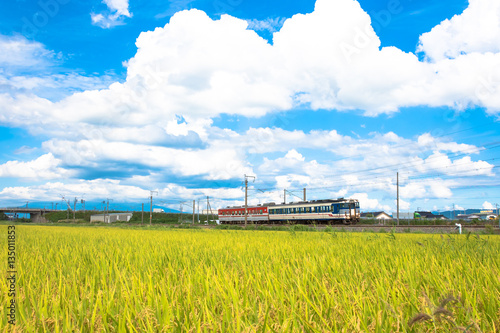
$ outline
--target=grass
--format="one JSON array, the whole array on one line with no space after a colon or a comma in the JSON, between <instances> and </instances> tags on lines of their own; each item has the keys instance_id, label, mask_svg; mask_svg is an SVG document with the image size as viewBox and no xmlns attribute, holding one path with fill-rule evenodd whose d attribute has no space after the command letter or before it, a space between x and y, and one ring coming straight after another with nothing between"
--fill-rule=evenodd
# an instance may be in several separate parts
<instances>
[{"instance_id":1,"label":"grass","mask_svg":"<svg viewBox=\"0 0 500 333\"><path fill-rule=\"evenodd\" d=\"M325 232L304 232L292 228L286 231L192 230L165 228L156 230L82 227L17 226L18 296L17 329L21 331L53 331L186 332L190 331L223 332L449 332L453 330L472 332L498 332L500 325L500 238L496 236L459 235L445 236L337 232L332 229ZM6 279L0 281L0 304L8 304ZM0 309L0 327L7 327L5 309L4 305ZM0 227L4 247L7 231L6 225ZM0 251L0 263L6 263L6 251Z\"/></svg>"}]
</instances>

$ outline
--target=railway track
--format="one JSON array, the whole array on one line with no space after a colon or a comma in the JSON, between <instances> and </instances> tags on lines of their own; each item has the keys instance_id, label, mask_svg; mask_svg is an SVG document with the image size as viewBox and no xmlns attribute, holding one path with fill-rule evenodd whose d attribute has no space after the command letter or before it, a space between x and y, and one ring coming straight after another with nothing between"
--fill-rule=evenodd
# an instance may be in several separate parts
<instances>
[{"instance_id":1,"label":"railway track","mask_svg":"<svg viewBox=\"0 0 500 333\"><path fill-rule=\"evenodd\" d=\"M349 225L349 227L358 228L364 228L371 227L378 228L376 227L395 228L448 228L456 228L456 226L454 225L401 225L397 226L387 225L365 225L357 224L355 225ZM475 229L482 229L486 227L488 225L472 225L462 224L462 228ZM498 226L491 226L494 228L498 228Z\"/></svg>"},{"instance_id":2,"label":"railway track","mask_svg":"<svg viewBox=\"0 0 500 333\"><path fill-rule=\"evenodd\" d=\"M397 226L389 225L367 224L350 224L346 225L342 224L335 224L331 225L321 224L303 224L307 226L319 228L325 228L329 226L336 228L373 228L423 228L455 228L455 225L401 225ZM261 226L265 227L288 226L293 226L288 224L254 224L248 223L248 226ZM462 224L462 228L479 229L483 229L488 225L472 225ZM225 224L223 225L236 226L243 226L243 224ZM492 228L498 228L498 225L493 225ZM216 226L210 225L214 228Z\"/></svg>"}]
</instances>

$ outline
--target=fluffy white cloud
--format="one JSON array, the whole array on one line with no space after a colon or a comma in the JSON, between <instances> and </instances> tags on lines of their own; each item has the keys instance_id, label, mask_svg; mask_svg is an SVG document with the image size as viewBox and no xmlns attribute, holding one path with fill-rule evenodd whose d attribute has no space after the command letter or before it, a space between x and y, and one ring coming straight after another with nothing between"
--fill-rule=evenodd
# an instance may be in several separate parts
<instances>
[{"instance_id":1,"label":"fluffy white cloud","mask_svg":"<svg viewBox=\"0 0 500 333\"><path fill-rule=\"evenodd\" d=\"M72 174L71 172L60 167L61 160L55 158L51 153L43 155L36 159L28 162L10 161L0 165L0 177L29 178L37 180L42 179L49 179L66 178Z\"/></svg>"},{"instance_id":2,"label":"fluffy white cloud","mask_svg":"<svg viewBox=\"0 0 500 333\"><path fill-rule=\"evenodd\" d=\"M115 11L116 11L117 14L125 16L130 17L131 15L128 8L129 6L129 1L127 0L103 0L103 2L107 5L110 10Z\"/></svg>"},{"instance_id":3,"label":"fluffy white cloud","mask_svg":"<svg viewBox=\"0 0 500 333\"><path fill-rule=\"evenodd\" d=\"M39 97L51 100L59 100L72 94L81 91L107 88L111 83L116 82L116 76L111 74L99 75L86 75L76 72L69 72L58 68L64 58L62 54L48 49L41 43L29 40L22 36L8 36L0 35L0 78L0 94L4 93L6 97L20 95L18 103ZM46 115L47 110L43 110Z\"/></svg>"},{"instance_id":4,"label":"fluffy white cloud","mask_svg":"<svg viewBox=\"0 0 500 333\"><path fill-rule=\"evenodd\" d=\"M460 144L453 142L444 142L434 137L429 133L424 133L418 137L417 141L419 147L430 150L449 151L455 153L460 153L475 154L479 153L480 149L472 145L464 144Z\"/></svg>"},{"instance_id":5,"label":"fluffy white cloud","mask_svg":"<svg viewBox=\"0 0 500 333\"><path fill-rule=\"evenodd\" d=\"M245 165L244 158L238 150L222 148L212 146L207 149L176 149L157 146L151 146L121 142L109 142L98 140L84 140L76 142L61 140L51 140L43 143L43 148L52 152L66 163L70 165L97 167L100 162L109 161L116 163L122 163L139 164L146 167L155 168L167 168L176 175L187 176L203 176L207 179L214 180L237 178L246 173L252 173L252 169Z\"/></svg>"},{"instance_id":6,"label":"fluffy white cloud","mask_svg":"<svg viewBox=\"0 0 500 333\"><path fill-rule=\"evenodd\" d=\"M129 11L129 0L102 0L107 6L110 12L104 13L92 13L91 15L92 23L103 28L111 28L117 25L122 25L125 17L131 17L132 15Z\"/></svg>"},{"instance_id":7,"label":"fluffy white cloud","mask_svg":"<svg viewBox=\"0 0 500 333\"><path fill-rule=\"evenodd\" d=\"M457 204L451 206L445 205L444 210L451 211L465 211L465 208L459 205L455 205Z\"/></svg>"},{"instance_id":8,"label":"fluffy white cloud","mask_svg":"<svg viewBox=\"0 0 500 333\"><path fill-rule=\"evenodd\" d=\"M436 150L432 155L427 158L422 160L418 159L422 162L416 165L416 169L420 172L424 173L437 172L457 177L464 176L484 175L489 176L493 176L492 170L495 166L484 161L478 161L476 162L472 161L470 156L466 156L462 158L453 161L445 154Z\"/></svg>"},{"instance_id":9,"label":"fluffy white cloud","mask_svg":"<svg viewBox=\"0 0 500 333\"><path fill-rule=\"evenodd\" d=\"M8 36L0 35L0 55L0 67L4 70L22 68L29 68L36 71L40 67L45 67L57 56L53 51L49 50L41 43L34 41L30 41L21 36Z\"/></svg>"},{"instance_id":10,"label":"fluffy white cloud","mask_svg":"<svg viewBox=\"0 0 500 333\"><path fill-rule=\"evenodd\" d=\"M451 58L452 59L464 54L475 53L500 53L500 2L496 1L478 0L469 0L469 6L461 15L455 15L452 19L447 19L427 33L423 34L420 38L419 50L425 52L426 56L435 61Z\"/></svg>"},{"instance_id":11,"label":"fluffy white cloud","mask_svg":"<svg viewBox=\"0 0 500 333\"><path fill-rule=\"evenodd\" d=\"M57 103L43 102L35 110L45 121L55 119L66 124L103 122L121 126L131 123L144 126L154 123L166 123L182 113L188 125L201 119L207 120L224 113L257 117L280 110L290 110L297 106L343 110L360 109L371 115L398 111L401 107L418 105L441 106L445 105L460 109L470 105L486 106L492 113L500 109L500 53L471 53L433 63L420 61L415 54L405 53L394 47L380 48L380 41L370 25L370 18L355 0L318 0L313 13L296 15L286 20L280 30L274 33L272 46L250 29L246 21L226 15L215 21L199 10L182 11L174 15L165 27L142 33L136 43L138 49L135 56L127 62L127 77L125 83L115 83L107 89L77 93ZM36 97L18 94L2 98L3 105L0 111L4 118L20 105L31 103ZM124 17L128 12L128 3L123 1L107 3L111 8ZM31 122L22 121L27 126L39 124L36 115ZM15 123L16 113L7 117Z\"/></svg>"},{"instance_id":12,"label":"fluffy white cloud","mask_svg":"<svg viewBox=\"0 0 500 333\"><path fill-rule=\"evenodd\" d=\"M370 199L368 194L366 193L355 193L352 195L348 197L359 200L360 206L364 212L369 211L381 210L382 211L389 212L391 211L391 207L387 205L384 205L380 204L378 199Z\"/></svg>"},{"instance_id":13,"label":"fluffy white cloud","mask_svg":"<svg viewBox=\"0 0 500 333\"><path fill-rule=\"evenodd\" d=\"M8 93L9 95L24 94L30 94L31 96L23 100L28 100L34 98L33 95L50 100L60 100L76 92L98 89L104 89L116 81L116 76L108 75L97 76L93 75L88 76L76 73L67 73L65 74L46 74L38 76L12 75L0 75L0 92Z\"/></svg>"},{"instance_id":14,"label":"fluffy white cloud","mask_svg":"<svg viewBox=\"0 0 500 333\"><path fill-rule=\"evenodd\" d=\"M411 205L411 203L407 201L400 199L399 202L400 213L402 211L408 211L410 209ZM395 199L394 204L396 206L397 206L397 202ZM393 216L396 217L396 213L394 213Z\"/></svg>"},{"instance_id":15,"label":"fluffy white cloud","mask_svg":"<svg viewBox=\"0 0 500 333\"><path fill-rule=\"evenodd\" d=\"M482 208L485 209L495 209L495 208L490 202L486 201L482 204Z\"/></svg>"}]
</instances>

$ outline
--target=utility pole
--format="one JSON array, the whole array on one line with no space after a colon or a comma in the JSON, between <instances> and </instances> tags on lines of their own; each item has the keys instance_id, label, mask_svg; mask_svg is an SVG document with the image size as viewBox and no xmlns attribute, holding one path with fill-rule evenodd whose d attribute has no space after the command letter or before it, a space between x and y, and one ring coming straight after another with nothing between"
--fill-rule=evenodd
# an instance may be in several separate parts
<instances>
[{"instance_id":1,"label":"utility pole","mask_svg":"<svg viewBox=\"0 0 500 333\"><path fill-rule=\"evenodd\" d=\"M247 225L248 209L247 201L248 197L248 178L253 178L255 182L255 176L247 176L246 174L244 175L245 179L245 229Z\"/></svg>"},{"instance_id":2,"label":"utility pole","mask_svg":"<svg viewBox=\"0 0 500 333\"><path fill-rule=\"evenodd\" d=\"M180 213L178 221L178 223L183 223L182 217L183 209L183 203L185 202L181 202L180 205Z\"/></svg>"},{"instance_id":3,"label":"utility pole","mask_svg":"<svg viewBox=\"0 0 500 333\"><path fill-rule=\"evenodd\" d=\"M150 190L150 226L152 223L152 212L153 208L152 210L153 202L153 194L155 193L159 194L158 193L157 191Z\"/></svg>"},{"instance_id":4,"label":"utility pole","mask_svg":"<svg viewBox=\"0 0 500 333\"><path fill-rule=\"evenodd\" d=\"M76 222L76 207L77 199L75 196L74 200L73 213L73 221Z\"/></svg>"},{"instance_id":5,"label":"utility pole","mask_svg":"<svg viewBox=\"0 0 500 333\"><path fill-rule=\"evenodd\" d=\"M214 214L208 199L210 198L208 196L207 198L207 224L208 222L208 215L209 213L212 217L212 221L216 224Z\"/></svg>"},{"instance_id":6,"label":"utility pole","mask_svg":"<svg viewBox=\"0 0 500 333\"><path fill-rule=\"evenodd\" d=\"M500 205L496 204L497 214L497 218L499 221L499 229L500 227L500 219L499 210L499 206Z\"/></svg>"},{"instance_id":7,"label":"utility pole","mask_svg":"<svg viewBox=\"0 0 500 333\"><path fill-rule=\"evenodd\" d=\"M209 223L208 221L208 217L209 213L208 215L209 203L209 196L207 196L207 216L206 225L210 224Z\"/></svg>"},{"instance_id":8,"label":"utility pole","mask_svg":"<svg viewBox=\"0 0 500 333\"><path fill-rule=\"evenodd\" d=\"M399 227L399 172L397 172L397 224Z\"/></svg>"},{"instance_id":9,"label":"utility pole","mask_svg":"<svg viewBox=\"0 0 500 333\"><path fill-rule=\"evenodd\" d=\"M306 188L303 188L303 201L306 201Z\"/></svg>"},{"instance_id":10,"label":"utility pole","mask_svg":"<svg viewBox=\"0 0 500 333\"><path fill-rule=\"evenodd\" d=\"M102 207L103 213L104 219L103 217L103 222L106 223L106 201L104 201L106 200L102 201Z\"/></svg>"},{"instance_id":11,"label":"utility pole","mask_svg":"<svg viewBox=\"0 0 500 333\"><path fill-rule=\"evenodd\" d=\"M283 199L284 197L284 202L282 203L286 204L286 189L284 189L284 194Z\"/></svg>"}]
</instances>

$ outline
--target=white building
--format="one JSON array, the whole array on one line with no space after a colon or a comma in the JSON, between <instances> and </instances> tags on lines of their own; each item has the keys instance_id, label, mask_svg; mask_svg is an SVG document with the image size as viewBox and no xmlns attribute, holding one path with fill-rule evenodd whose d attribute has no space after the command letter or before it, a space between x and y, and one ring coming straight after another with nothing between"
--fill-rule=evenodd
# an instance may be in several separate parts
<instances>
[{"instance_id":1,"label":"white building","mask_svg":"<svg viewBox=\"0 0 500 333\"><path fill-rule=\"evenodd\" d=\"M91 224L93 222L102 222L109 223L121 221L124 222L129 222L132 217L133 213L110 213L108 214L103 214L91 215L90 220Z\"/></svg>"}]
</instances>

